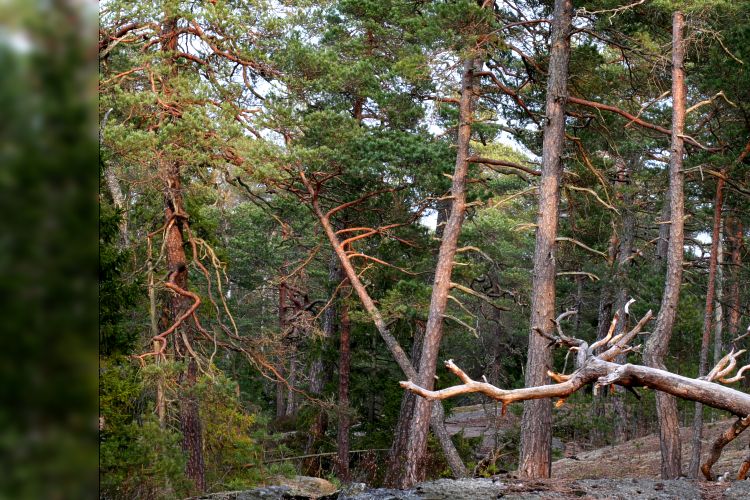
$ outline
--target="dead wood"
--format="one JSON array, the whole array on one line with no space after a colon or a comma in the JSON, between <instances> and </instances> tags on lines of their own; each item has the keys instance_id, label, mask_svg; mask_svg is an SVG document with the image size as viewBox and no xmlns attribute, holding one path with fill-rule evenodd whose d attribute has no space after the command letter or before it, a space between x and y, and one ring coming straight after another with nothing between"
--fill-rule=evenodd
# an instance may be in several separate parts
<instances>
[{"instance_id":1,"label":"dead wood","mask_svg":"<svg viewBox=\"0 0 750 500\"><path fill-rule=\"evenodd\" d=\"M622 311L618 311L613 320L607 337L591 345L583 340L567 336L558 328L559 336L543 335L553 345L566 348L577 353L577 369L568 375L549 371L548 375L558 383L513 389L503 389L486 382L473 380L450 359L444 365L461 380L462 384L438 390L427 390L410 381L399 382L403 388L430 400L442 400L468 393L481 393L502 403L503 407L515 402L551 398L557 398L560 406L569 395L592 383L596 388L617 385L630 389L641 387L652 389L686 400L698 402L711 407L727 411L740 418L713 445L709 457L701 468L706 479L712 479L711 469L720 456L724 447L750 425L750 395L732 388L722 385L739 381L744 371L750 369L750 365L740 368L734 377L729 376L737 366L736 359L741 352L729 352L707 376L694 379L661 369L629 363L623 364L615 362L617 356L638 350L640 345L633 347L631 343L653 317L651 310L627 333L612 335ZM747 467L744 463L739 475L746 474L750 469L750 460ZM607 349L600 354L595 354L596 349L603 348Z\"/></svg>"}]
</instances>

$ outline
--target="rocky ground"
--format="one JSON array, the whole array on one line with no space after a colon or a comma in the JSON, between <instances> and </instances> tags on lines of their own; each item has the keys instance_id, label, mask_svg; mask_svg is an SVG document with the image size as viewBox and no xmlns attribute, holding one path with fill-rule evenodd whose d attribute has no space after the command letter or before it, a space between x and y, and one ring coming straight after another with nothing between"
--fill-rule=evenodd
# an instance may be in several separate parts
<instances>
[{"instance_id":1,"label":"rocky ground","mask_svg":"<svg viewBox=\"0 0 750 500\"><path fill-rule=\"evenodd\" d=\"M618 445L587 451L577 451L575 447L569 447L564 458L553 463L553 479L542 481L521 481L511 475L487 479L439 480L422 483L409 490L368 489L365 484L355 484L341 490L323 479L302 477L280 480L278 485L246 491L218 493L201 498L208 500L271 500L294 499L349 500L442 500L505 499L618 499L690 500L750 499L750 481L707 482L686 480L664 481L659 479L660 459L658 436L651 435ZM483 437L482 444L489 444L490 436L486 431L486 423L479 415L487 409L468 407L465 411L452 415L447 422L451 431ZM734 477L743 459L748 453L748 437L744 435L726 447L721 459L714 467L714 473ZM705 425L704 434L704 453L719 434L731 425L731 419ZM682 427L683 461L685 467L689 460L691 431ZM511 425L514 416L502 417L504 425Z\"/></svg>"},{"instance_id":2,"label":"rocky ground","mask_svg":"<svg viewBox=\"0 0 750 500\"><path fill-rule=\"evenodd\" d=\"M654 434L642 438L634 439L622 444L574 454L569 457L558 460L553 463L552 476L568 479L625 478L641 478L658 479L660 472L660 453L658 437ZM736 475L742 461L748 454L748 440L750 436L744 434L726 446L718 463L712 469L717 476L727 473L732 477ZM702 442L702 448L704 456L718 435L731 426L733 420L723 420L705 424ZM690 428L684 427L680 429L682 444L682 456L683 468L687 467L690 459L692 432Z\"/></svg>"},{"instance_id":3,"label":"rocky ground","mask_svg":"<svg viewBox=\"0 0 750 500\"><path fill-rule=\"evenodd\" d=\"M533 500L563 499L682 500L745 500L750 498L750 481L709 483L685 480L667 481L648 479L547 480L543 481L526 481L491 479L471 479L453 480L444 479L422 483L409 490L367 489L365 485L355 485L338 492L318 496L314 492L297 490L289 486L275 486L246 491L218 493L201 498L205 500L272 500L305 499L334 500L459 500L504 499Z\"/></svg>"}]
</instances>

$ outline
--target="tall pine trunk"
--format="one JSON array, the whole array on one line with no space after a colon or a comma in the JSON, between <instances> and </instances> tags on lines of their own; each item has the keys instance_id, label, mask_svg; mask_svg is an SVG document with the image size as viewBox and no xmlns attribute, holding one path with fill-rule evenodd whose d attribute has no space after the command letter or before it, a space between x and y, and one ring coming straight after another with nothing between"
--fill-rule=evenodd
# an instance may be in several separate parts
<instances>
[{"instance_id":1,"label":"tall pine trunk","mask_svg":"<svg viewBox=\"0 0 750 500\"><path fill-rule=\"evenodd\" d=\"M534 258L532 301L528 357L525 379L525 386L530 387L548 383L547 370L551 368L551 354L548 341L539 334L537 330L550 334L553 327L555 307L555 245L557 234L561 174L565 134L565 106L567 98L567 82L570 51L570 35L573 7L571 0L556 0L552 24L550 58L545 112L546 120L543 142L541 184L539 190L539 201ZM551 472L551 449L552 425L551 402L547 400L525 401L521 427L521 448L518 473L525 478L548 478Z\"/></svg>"},{"instance_id":2,"label":"tall pine trunk","mask_svg":"<svg viewBox=\"0 0 750 500\"><path fill-rule=\"evenodd\" d=\"M325 384L330 377L329 371L324 362L324 349L328 343L332 341L336 330L336 317L339 310L337 297L332 297L332 302L323 314L323 335L321 341L322 347L315 356L310 368L309 381L309 393L317 397L322 395ZM325 433L328 426L327 411L319 410L310 429L304 455L314 454L316 447ZM329 272L328 279L331 286L338 287L343 278L337 257L334 252L329 262ZM319 463L314 456L303 462L303 471L309 475L314 473Z\"/></svg>"},{"instance_id":3,"label":"tall pine trunk","mask_svg":"<svg viewBox=\"0 0 750 500\"><path fill-rule=\"evenodd\" d=\"M363 307L369 315L392 357L407 378L414 380L418 379L418 374L406 353L391 332L378 308L366 289L345 251L341 242L328 218L323 212L314 194L311 200L312 208L337 256L350 285L359 298ZM466 470L456 449L445 430L443 405L434 405L430 418L430 424L440 444L454 477L462 477L466 476ZM315 192L302 173L301 177L306 187L311 194Z\"/></svg>"},{"instance_id":4,"label":"tall pine trunk","mask_svg":"<svg viewBox=\"0 0 750 500\"><path fill-rule=\"evenodd\" d=\"M720 177L717 182L714 209L708 280L703 322L701 349L699 357L699 376L705 376L707 372L709 346L712 322L714 315L714 310L716 283L716 273L718 261L718 252L721 229L723 198L724 178ZM701 453L701 443L703 427L703 408L701 403L696 403L693 427L692 452L688 472L689 477L697 479L699 472Z\"/></svg>"},{"instance_id":5,"label":"tall pine trunk","mask_svg":"<svg viewBox=\"0 0 750 500\"><path fill-rule=\"evenodd\" d=\"M191 355L188 343L192 342L195 336L190 321L184 321L174 332L176 359L187 361L187 369L178 376L179 392L179 411L180 429L182 433L182 447L187 456L186 469L186 476L193 481L197 490L201 492L205 490L205 468L202 447L202 427L200 419L198 402L192 390L197 380L197 366L195 358ZM187 260L184 248L183 227L187 219L183 207L179 163L171 162L166 169L167 186L165 192L165 216L168 226L165 249L169 271L169 281L182 290L188 290L188 275ZM174 292L170 301L169 320L173 325L192 306L192 299Z\"/></svg>"},{"instance_id":6,"label":"tall pine trunk","mask_svg":"<svg viewBox=\"0 0 750 500\"><path fill-rule=\"evenodd\" d=\"M418 396L409 391L404 391L401 402L399 415L391 447L389 452L387 468L384 480L384 484L389 487L398 487L404 468L408 437L413 419L415 403ZM424 336L424 323L418 321L415 328L411 354L412 363L418 366L421 353Z\"/></svg>"},{"instance_id":7,"label":"tall pine trunk","mask_svg":"<svg viewBox=\"0 0 750 500\"><path fill-rule=\"evenodd\" d=\"M437 364L437 358L443 331L443 324L451 283L454 259L466 209L466 182L474 102L478 91L477 78L473 74L481 70L481 60L474 58L465 60L463 67L461 94L459 102L459 118L456 162L452 179L451 198L451 210L444 229L439 250L425 335L418 371L418 384L432 390ZM415 402L413 419L407 442L406 460L399 486L407 488L425 478L425 459L430 418L433 402L419 397Z\"/></svg>"},{"instance_id":8,"label":"tall pine trunk","mask_svg":"<svg viewBox=\"0 0 750 500\"><path fill-rule=\"evenodd\" d=\"M684 195L683 188L684 180L683 165L684 143L683 137L686 111L686 91L684 73L684 44L683 40L684 16L680 11L673 14L672 87L673 108L672 121L671 154L669 169L669 190L670 222L666 277L661 306L653 333L647 342L644 352L644 360L647 366L665 370L664 358L668 350L676 315L680 292L684 246ZM662 462L661 467L661 475L663 479L677 479L681 473L681 450L677 406L675 398L662 392L655 393Z\"/></svg>"},{"instance_id":9,"label":"tall pine trunk","mask_svg":"<svg viewBox=\"0 0 750 500\"><path fill-rule=\"evenodd\" d=\"M714 337L713 356L713 364L716 365L722 357L723 345L723 325L724 321L723 306L723 297L724 275L723 266L724 230L723 225L720 228L719 237L717 243L717 261L716 278L715 293L716 297L715 302Z\"/></svg>"},{"instance_id":10,"label":"tall pine trunk","mask_svg":"<svg viewBox=\"0 0 750 500\"><path fill-rule=\"evenodd\" d=\"M186 361L186 369L178 377L179 421L182 434L182 448L187 456L186 467L186 476L192 481L199 492L205 491L205 467L203 455L202 427L199 412L199 405L193 390L197 379L197 362L191 351L190 343L195 339L195 332L191 322L187 319L173 333L176 361ZM184 246L185 241L183 231L187 226L187 214L184 208L181 180L181 166L179 161L167 161L162 166L161 176L165 183L164 192L166 230L165 239L165 252L169 272L168 281L182 290L188 290L188 264ZM178 49L178 20L168 13L161 27L161 50L169 55ZM169 310L169 320L174 324L192 306L192 299L179 293L174 293L171 298ZM162 92L168 97L172 92L168 78L163 81ZM177 68L172 64L170 76L176 76Z\"/></svg>"}]
</instances>

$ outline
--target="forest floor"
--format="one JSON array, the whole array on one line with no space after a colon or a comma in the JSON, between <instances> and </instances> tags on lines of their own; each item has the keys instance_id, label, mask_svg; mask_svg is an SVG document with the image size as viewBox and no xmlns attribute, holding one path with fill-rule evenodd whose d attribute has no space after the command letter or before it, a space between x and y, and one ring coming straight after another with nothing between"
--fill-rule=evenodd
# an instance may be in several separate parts
<instances>
[{"instance_id":1,"label":"forest floor","mask_svg":"<svg viewBox=\"0 0 750 500\"><path fill-rule=\"evenodd\" d=\"M553 462L552 471L553 477L572 480L608 478L629 478L658 479L660 475L660 452L658 434L650 434L624 443L593 449L584 444L573 441L563 443L555 440L565 457ZM503 433L520 425L520 418L509 411L505 416L493 405L473 405L454 408L446 421L447 430L451 435L461 433L467 438L481 438L478 451L480 455L485 455L504 440ZM750 435L743 434L726 446L719 461L712 470L718 476L728 472L734 477L742 461L749 454L748 443ZM704 423L702 454L704 458L716 438L734 423L733 418ZM692 446L692 427L682 427L680 431L682 446L682 456L683 470L688 467Z\"/></svg>"},{"instance_id":2,"label":"forest floor","mask_svg":"<svg viewBox=\"0 0 750 500\"><path fill-rule=\"evenodd\" d=\"M364 483L356 483L340 491L335 491L335 486L321 479L300 477L293 480L284 480L278 485L247 491L224 492L200 498L214 500L280 500L289 498L329 500L471 500L500 498L518 500L584 500L605 499L628 500L735 500L750 498L750 481L733 481L741 462L748 453L747 436L741 436L725 448L721 458L713 468L714 474L721 475L728 472L730 480L713 482L685 480L664 481L660 479L660 455L658 435L653 434L621 444L586 450L576 442L563 443L565 457L553 462L551 480L519 480L514 473L502 474L491 478L463 479L458 480L444 479L422 483L409 490L369 489ZM463 433L465 437L482 437L481 444L487 445L490 438L487 431L488 420L493 421L496 436L518 423L518 416L510 414L500 416L492 412L489 420L486 406L459 407L446 421L451 433ZM702 455L704 459L715 438L732 424L732 418L704 424ZM683 470L687 469L690 457L692 433L689 427L681 427Z\"/></svg>"},{"instance_id":3,"label":"forest floor","mask_svg":"<svg viewBox=\"0 0 750 500\"><path fill-rule=\"evenodd\" d=\"M564 479L628 478L645 478L658 479L660 475L660 452L658 435L653 434L632 440L624 443L572 454L566 453L566 457L553 462L552 477ZM713 468L713 472L718 476L728 472L734 478L742 461L748 454L748 436L741 435L737 439L727 445L722 454L721 458ZM702 441L702 454L704 458L716 438L733 423L732 418L705 424ZM687 468L690 460L692 433L692 428L682 427L680 431L682 446L682 457L683 469Z\"/></svg>"}]
</instances>

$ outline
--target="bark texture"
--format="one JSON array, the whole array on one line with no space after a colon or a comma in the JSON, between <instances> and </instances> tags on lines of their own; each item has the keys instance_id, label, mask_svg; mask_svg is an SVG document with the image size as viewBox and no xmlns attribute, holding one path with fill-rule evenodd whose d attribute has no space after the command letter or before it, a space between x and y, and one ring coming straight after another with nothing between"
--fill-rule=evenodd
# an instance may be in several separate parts
<instances>
[{"instance_id":1,"label":"bark texture","mask_svg":"<svg viewBox=\"0 0 750 500\"><path fill-rule=\"evenodd\" d=\"M179 411L180 429L182 433L182 449L187 454L186 476L193 481L198 491L205 491L205 467L203 458L202 429L199 413L198 402L191 390L197 379L197 366L195 357L191 353L191 343L195 335L191 323L183 321L174 333L176 358L187 361L187 369L179 377ZM188 289L188 275L187 260L184 248L183 227L187 220L183 207L180 176L180 165L176 162L172 162L166 167L165 216L167 227L165 251L170 272L168 281L183 291ZM191 307L193 303L190 298L179 293L172 294L169 312L169 319L172 324L176 323Z\"/></svg>"},{"instance_id":2,"label":"bark texture","mask_svg":"<svg viewBox=\"0 0 750 500\"><path fill-rule=\"evenodd\" d=\"M646 365L653 368L665 369L664 358L668 350L676 315L680 292L684 246L684 195L683 191L684 175L682 168L683 163L686 92L684 74L684 44L683 40L684 16L681 12L675 12L673 16L672 85L673 108L672 125L671 154L669 169L670 232L667 256L667 265L665 286L654 332L646 343L644 358ZM677 479L681 473L681 450L677 407L675 398L662 391L656 394L656 402L662 462L661 473L663 479Z\"/></svg>"},{"instance_id":3,"label":"bark texture","mask_svg":"<svg viewBox=\"0 0 750 500\"><path fill-rule=\"evenodd\" d=\"M723 261L723 251L724 245L723 240L724 236L723 225L721 226L717 245L717 259L716 282L715 292L716 298L714 326L715 324L714 339L714 344L713 361L715 365L722 358L723 343L723 324L724 320L723 309L723 288L724 284Z\"/></svg>"},{"instance_id":4,"label":"bark texture","mask_svg":"<svg viewBox=\"0 0 750 500\"><path fill-rule=\"evenodd\" d=\"M174 345L177 360L187 360L187 369L178 376L179 392L179 418L182 435L182 448L187 456L186 475L192 481L199 492L205 491L205 467L203 455L202 427L199 412L198 402L192 390L197 380L197 361L190 344L196 335L191 322L182 321L174 333ZM184 292L188 290L188 263L185 252L183 230L187 229L187 215L184 209L181 182L181 164L177 161L166 161L161 167L161 176L164 182L164 193L166 229L165 240L165 251L169 273L168 281ZM162 25L161 36L161 49L166 53L172 53L178 49L178 19L168 15ZM174 325L193 304L187 293L173 293L168 314L170 320ZM166 94L170 92L167 79L163 89ZM176 74L177 68L172 66L172 75Z\"/></svg>"},{"instance_id":5,"label":"bark texture","mask_svg":"<svg viewBox=\"0 0 750 500\"><path fill-rule=\"evenodd\" d=\"M701 470L706 480L711 481L715 479L712 473L712 466L718 461L725 446L732 441L750 425L750 417L741 418L734 422L732 426L719 436L713 444L706 462L701 466ZM747 471L744 461L738 475L740 479L744 480Z\"/></svg>"},{"instance_id":6,"label":"bark texture","mask_svg":"<svg viewBox=\"0 0 750 500\"><path fill-rule=\"evenodd\" d=\"M399 417L397 423L391 448L389 452L388 461L384 483L388 487L397 487L403 472L409 432L413 419L415 404L417 396L412 393L407 391L403 395L400 407ZM422 346L424 338L424 322L417 322L414 335L411 354L411 358L414 364L418 364L422 350Z\"/></svg>"},{"instance_id":7,"label":"bark texture","mask_svg":"<svg viewBox=\"0 0 750 500\"><path fill-rule=\"evenodd\" d=\"M323 349L321 349L312 362L309 375L309 393L318 396L322 394L326 381L330 376L329 372L324 363ZM320 410L317 414L310 430L304 454L309 455L313 454L316 447L325 434L328 424L327 412ZM322 327L323 335L322 342L324 347L334 338L336 331L337 315L341 309L336 298L332 298L332 302L323 313L323 323ZM332 254L329 264L329 273L328 278L329 282L338 288L343 279L336 255ZM315 475L320 462L314 456L303 461L303 470L306 475Z\"/></svg>"},{"instance_id":8,"label":"bark texture","mask_svg":"<svg viewBox=\"0 0 750 500\"><path fill-rule=\"evenodd\" d=\"M481 69L481 59L471 59L464 61L461 94L459 105L459 120L456 161L452 179L451 198L451 209L442 236L435 273L424 340L420 357L417 382L424 387L433 387L448 297L451 287L451 278L458 241L466 210L466 179L468 171L469 146L474 103L478 90L477 79L474 74ZM403 475L399 482L399 487L407 488L425 479L426 470L424 465L432 402L419 398L415 403L413 419L407 442L406 460Z\"/></svg>"},{"instance_id":9,"label":"bark texture","mask_svg":"<svg viewBox=\"0 0 750 500\"><path fill-rule=\"evenodd\" d=\"M551 365L551 353L547 340L537 332L549 333L553 327L555 304L555 244L557 233L560 187L565 130L565 108L567 93L568 64L570 53L570 32L573 9L572 0L556 0L552 25L550 57L546 104L546 124L543 141L542 168L534 259L531 325L525 383L528 387L546 384L548 380L547 371ZM521 448L518 473L525 478L549 478L551 471L551 432L552 424L551 403L547 400L525 402L521 426Z\"/></svg>"}]
</instances>

